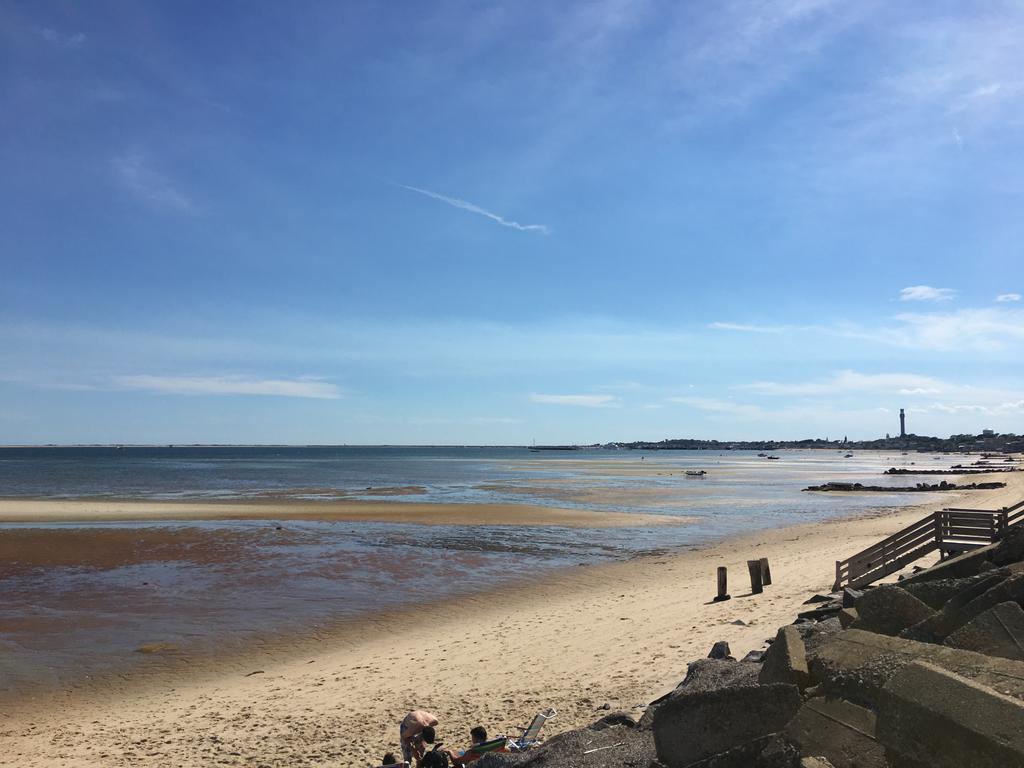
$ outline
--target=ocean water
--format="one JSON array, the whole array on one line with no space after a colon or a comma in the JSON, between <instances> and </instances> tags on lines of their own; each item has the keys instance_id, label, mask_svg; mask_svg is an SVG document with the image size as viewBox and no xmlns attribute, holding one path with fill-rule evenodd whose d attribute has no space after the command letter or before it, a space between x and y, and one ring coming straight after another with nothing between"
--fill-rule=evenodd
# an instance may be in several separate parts
<instances>
[{"instance_id":1,"label":"ocean water","mask_svg":"<svg viewBox=\"0 0 1024 768\"><path fill-rule=\"evenodd\" d=\"M377 611L432 601L538 576L555 569L690 547L739 531L831 518L870 509L923 502L921 494L804 494L802 487L830 480L906 486L916 478L881 476L884 468L918 463L934 470L956 463L950 456L784 451L773 462L746 452L589 450L535 453L526 448L342 447L179 448L0 448L0 496L9 498L174 499L261 499L285 505L290 499L350 498L395 502L512 503L685 517L687 525L586 528L508 526L498 519L485 526L445 526L323 521L165 521L149 523L0 524L0 536L62 541L68 554L60 564L41 568L0 561L0 690L14 693L28 686L69 684L84 676L126 671L156 661L137 649L156 642L180 657L238 651L286 632L321 632ZM111 536L120 542L103 558L89 556L110 547ZM684 474L695 468L708 472L698 479Z\"/></svg>"}]
</instances>

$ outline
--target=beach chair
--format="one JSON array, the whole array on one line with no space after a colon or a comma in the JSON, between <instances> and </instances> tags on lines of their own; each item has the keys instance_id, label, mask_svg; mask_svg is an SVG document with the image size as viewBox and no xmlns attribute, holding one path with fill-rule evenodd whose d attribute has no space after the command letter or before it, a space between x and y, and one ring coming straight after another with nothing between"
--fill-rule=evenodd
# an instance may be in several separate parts
<instances>
[{"instance_id":1,"label":"beach chair","mask_svg":"<svg viewBox=\"0 0 1024 768\"><path fill-rule=\"evenodd\" d=\"M510 739L508 744L510 751L522 751L530 748L538 743L540 739L540 731L547 720L553 718L557 713L553 707L538 713L533 719L527 728L522 730L521 736Z\"/></svg>"},{"instance_id":2,"label":"beach chair","mask_svg":"<svg viewBox=\"0 0 1024 768\"><path fill-rule=\"evenodd\" d=\"M378 768L410 768L410 763L402 761L404 762L393 763L379 766Z\"/></svg>"},{"instance_id":3,"label":"beach chair","mask_svg":"<svg viewBox=\"0 0 1024 768\"><path fill-rule=\"evenodd\" d=\"M479 759L485 754L492 752L508 752L509 738L502 736L473 746L466 750L461 757L456 760L456 765L465 765Z\"/></svg>"}]
</instances>

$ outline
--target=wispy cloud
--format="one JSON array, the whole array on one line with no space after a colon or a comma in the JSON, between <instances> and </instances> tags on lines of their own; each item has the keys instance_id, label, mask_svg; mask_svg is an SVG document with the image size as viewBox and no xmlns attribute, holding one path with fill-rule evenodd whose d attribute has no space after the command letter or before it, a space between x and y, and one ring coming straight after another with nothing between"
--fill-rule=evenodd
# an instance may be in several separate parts
<instances>
[{"instance_id":1,"label":"wispy cloud","mask_svg":"<svg viewBox=\"0 0 1024 768\"><path fill-rule=\"evenodd\" d=\"M115 385L125 389L138 390L161 394L186 395L250 395L316 399L339 399L342 395L338 387L322 380L305 378L295 379L264 379L236 376L195 377L191 376L160 376L143 374L114 377Z\"/></svg>"},{"instance_id":2,"label":"wispy cloud","mask_svg":"<svg viewBox=\"0 0 1024 768\"><path fill-rule=\"evenodd\" d=\"M86 40L86 35L80 32L69 34L65 34L51 28L44 27L37 30L40 37L48 43L57 47L64 48L77 48L84 44Z\"/></svg>"},{"instance_id":3,"label":"wispy cloud","mask_svg":"<svg viewBox=\"0 0 1024 768\"><path fill-rule=\"evenodd\" d=\"M1013 302L1019 302L1022 298L1021 294L1017 293L1008 293L1004 294L1001 294L996 297L995 301L1000 303Z\"/></svg>"},{"instance_id":4,"label":"wispy cloud","mask_svg":"<svg viewBox=\"0 0 1024 768\"><path fill-rule=\"evenodd\" d=\"M794 383L760 382L740 386L736 388L767 395L790 396L830 396L855 393L892 393L909 395L936 394L950 388L946 384L934 378L913 374L902 373L864 374L849 370L838 372L829 378L820 380Z\"/></svg>"},{"instance_id":5,"label":"wispy cloud","mask_svg":"<svg viewBox=\"0 0 1024 768\"><path fill-rule=\"evenodd\" d=\"M492 220L503 226L521 231L538 232L545 235L551 233L547 225L537 224L524 224L511 220L468 201L443 195L429 190L402 184L398 184L399 187L445 203L453 207L483 216Z\"/></svg>"},{"instance_id":6,"label":"wispy cloud","mask_svg":"<svg viewBox=\"0 0 1024 768\"><path fill-rule=\"evenodd\" d=\"M617 398L611 395L591 395L583 394L567 395L537 394L530 394L530 400L537 403L597 408L614 406Z\"/></svg>"},{"instance_id":7,"label":"wispy cloud","mask_svg":"<svg viewBox=\"0 0 1024 768\"><path fill-rule=\"evenodd\" d=\"M155 168L144 154L136 150L130 150L115 156L112 160L112 165L115 176L119 183L134 195L154 206L184 213L195 213L197 209L192 199L178 189L170 179Z\"/></svg>"},{"instance_id":8,"label":"wispy cloud","mask_svg":"<svg viewBox=\"0 0 1024 768\"><path fill-rule=\"evenodd\" d=\"M919 285L903 288L900 292L899 301L932 301L939 302L952 300L956 294L956 290L945 288L936 288L925 285Z\"/></svg>"}]
</instances>

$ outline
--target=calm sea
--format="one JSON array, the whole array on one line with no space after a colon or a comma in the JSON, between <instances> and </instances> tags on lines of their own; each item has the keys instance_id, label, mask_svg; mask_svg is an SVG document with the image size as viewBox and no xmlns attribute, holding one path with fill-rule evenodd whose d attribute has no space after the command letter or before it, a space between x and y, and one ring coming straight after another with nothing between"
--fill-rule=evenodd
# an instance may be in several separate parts
<instances>
[{"instance_id":1,"label":"calm sea","mask_svg":"<svg viewBox=\"0 0 1024 768\"><path fill-rule=\"evenodd\" d=\"M851 514L862 509L922 502L919 495L891 494L852 496L801 493L803 486L829 480L907 484L908 478L881 477L884 468L916 463L939 469L954 463L949 456L783 451L774 462L747 452L590 450L533 452L523 447L332 447L0 448L0 496L45 498L192 499L314 499L344 497L398 502L513 503L687 517L690 525L616 528L511 527L497 519L485 526L420 526L404 524L267 520L194 522L53 524L45 529L64 535L94 531L136 531L140 541L164 535L200 537L219 546L215 557L202 546L158 548L122 563L22 569L0 565L0 685L12 691L28 684L54 684L148 662L135 650L148 643L163 643L183 655L235 650L276 633L333 626L370 612L433 600L541 575L546 571L698 545L741 529L772 527ZM39 527L33 524L3 524L0 537ZM697 479L684 473L698 468L708 473Z\"/></svg>"}]
</instances>

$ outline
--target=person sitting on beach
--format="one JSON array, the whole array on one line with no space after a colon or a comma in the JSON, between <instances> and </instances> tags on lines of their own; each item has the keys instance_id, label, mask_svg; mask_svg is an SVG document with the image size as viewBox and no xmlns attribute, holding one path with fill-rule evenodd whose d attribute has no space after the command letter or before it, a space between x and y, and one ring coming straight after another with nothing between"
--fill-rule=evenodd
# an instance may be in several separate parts
<instances>
[{"instance_id":1,"label":"person sitting on beach","mask_svg":"<svg viewBox=\"0 0 1024 768\"><path fill-rule=\"evenodd\" d=\"M435 727L438 723L438 719L432 714L423 710L414 710L407 714L400 724L400 743L404 760L410 763L415 759L417 766L421 763L425 750L424 743L433 744L435 739Z\"/></svg>"},{"instance_id":2,"label":"person sitting on beach","mask_svg":"<svg viewBox=\"0 0 1024 768\"><path fill-rule=\"evenodd\" d=\"M476 726L470 730L471 743L471 747L485 743L487 740L487 732L484 726ZM463 759L467 751L456 754L453 750L446 750L454 766L462 766L473 760L466 761Z\"/></svg>"}]
</instances>

